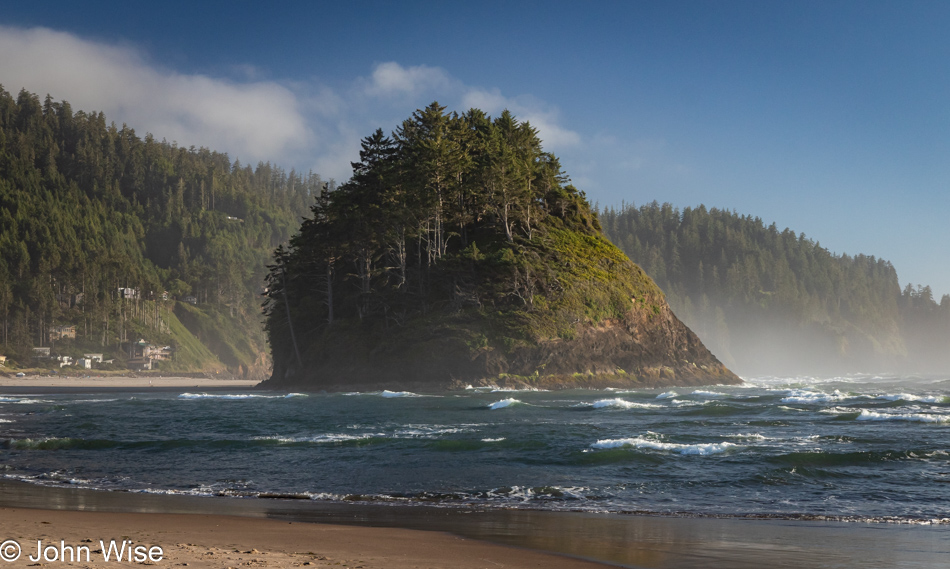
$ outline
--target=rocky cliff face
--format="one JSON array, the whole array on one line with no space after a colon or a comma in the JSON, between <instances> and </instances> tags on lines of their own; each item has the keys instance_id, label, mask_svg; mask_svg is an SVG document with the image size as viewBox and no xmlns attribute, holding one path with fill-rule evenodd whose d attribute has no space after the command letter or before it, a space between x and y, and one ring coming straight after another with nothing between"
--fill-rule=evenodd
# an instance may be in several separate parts
<instances>
[{"instance_id":1,"label":"rocky cliff face","mask_svg":"<svg viewBox=\"0 0 950 569\"><path fill-rule=\"evenodd\" d=\"M655 387L673 385L736 384L742 381L724 366L702 343L697 336L676 317L663 301L657 314L650 310L634 310L623 320L604 321L600 326L583 328L575 339L542 341L537 347L518 351L508 361L508 372L498 369L497 379L487 381L505 384L527 383L551 388L603 387Z\"/></svg>"},{"instance_id":2,"label":"rocky cliff face","mask_svg":"<svg viewBox=\"0 0 950 569\"><path fill-rule=\"evenodd\" d=\"M262 385L267 387L334 391L358 389L396 389L419 390L459 389L468 386L528 387L550 389L621 387L642 388L723 384L738 384L742 381L723 365L673 313L663 298L637 303L623 319L602 321L598 326L580 327L574 339L544 339L535 345L518 347L508 351L486 346L473 349L456 327L434 326L410 344L399 342L360 343L334 347L339 357L324 359L322 364L301 371L291 368L276 369L273 377Z\"/></svg>"}]
</instances>

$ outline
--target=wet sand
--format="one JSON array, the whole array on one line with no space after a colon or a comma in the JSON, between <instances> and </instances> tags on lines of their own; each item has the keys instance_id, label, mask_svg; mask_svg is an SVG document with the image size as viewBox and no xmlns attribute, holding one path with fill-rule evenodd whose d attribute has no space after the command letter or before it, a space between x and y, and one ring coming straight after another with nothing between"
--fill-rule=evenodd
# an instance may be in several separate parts
<instances>
[{"instance_id":1,"label":"wet sand","mask_svg":"<svg viewBox=\"0 0 950 569\"><path fill-rule=\"evenodd\" d=\"M0 538L17 540L33 554L38 540L127 540L165 547L167 566L210 567L312 567L415 568L538 567L551 568L619 566L664 569L760 569L902 568L917 569L950 567L950 527L779 520L724 519L512 510L487 511L413 506L388 506L296 500L248 499L108 492L62 487L45 487L0 479Z\"/></svg>"},{"instance_id":2,"label":"wet sand","mask_svg":"<svg viewBox=\"0 0 950 569\"><path fill-rule=\"evenodd\" d=\"M345 567L356 569L456 568L460 569L505 568L593 569L604 565L520 548L508 547L442 533L394 528L378 528L306 523L215 515L145 513L103 513L1 508L0 513L0 536L20 543L21 556L11 567L25 567L37 562L49 564L51 559L62 554L69 565L93 568L114 567L114 549L110 551L110 542L114 540L117 548L126 540L142 552L152 552L155 565L207 568L269 567L276 568L307 567ZM72 547L87 546L90 553L80 552L81 562L68 563L73 551L63 548L61 541ZM38 539L44 548L56 544L45 559L38 559ZM105 563L103 553L111 553L113 561Z\"/></svg>"}]
</instances>

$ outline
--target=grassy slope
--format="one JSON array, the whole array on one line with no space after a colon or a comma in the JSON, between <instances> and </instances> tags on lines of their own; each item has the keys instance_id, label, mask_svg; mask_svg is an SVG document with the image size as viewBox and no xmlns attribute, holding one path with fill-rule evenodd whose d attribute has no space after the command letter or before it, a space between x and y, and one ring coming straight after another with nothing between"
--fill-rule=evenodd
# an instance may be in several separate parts
<instances>
[{"instance_id":1,"label":"grassy slope","mask_svg":"<svg viewBox=\"0 0 950 569\"><path fill-rule=\"evenodd\" d=\"M264 340L254 338L249 332L248 327L237 318L230 316L225 308L207 305L200 308L185 303L177 302L174 309L174 314L192 338L224 365L233 373L239 374L254 367L258 363L259 355L263 351L259 344Z\"/></svg>"},{"instance_id":2,"label":"grassy slope","mask_svg":"<svg viewBox=\"0 0 950 569\"><path fill-rule=\"evenodd\" d=\"M171 335L174 339L177 349L173 361L160 363L160 370L167 371L189 372L196 371L222 371L226 368L219 359L201 342L189 330L171 310L167 315L167 321Z\"/></svg>"}]
</instances>

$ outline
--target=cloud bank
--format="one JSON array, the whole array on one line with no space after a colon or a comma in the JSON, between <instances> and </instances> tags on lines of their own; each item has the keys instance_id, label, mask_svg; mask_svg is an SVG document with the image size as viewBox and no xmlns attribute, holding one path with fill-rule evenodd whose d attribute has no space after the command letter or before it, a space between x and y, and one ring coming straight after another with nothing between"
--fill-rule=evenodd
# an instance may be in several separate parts
<instances>
[{"instance_id":1,"label":"cloud bank","mask_svg":"<svg viewBox=\"0 0 950 569\"><path fill-rule=\"evenodd\" d=\"M75 110L104 112L109 120L130 125L142 136L147 132L185 147L202 146L225 152L247 164L266 160L288 168L311 169L327 178L346 179L350 173L350 162L358 157L360 139L379 127L391 131L414 110L435 100L459 112L475 106L496 117L504 108L536 127L547 150L559 151L580 145L581 135L561 125L559 109L531 95L504 96L499 89L468 86L442 68L423 65L405 66L393 61L376 63L366 76L352 78L334 89L318 83L285 82L260 80L261 69L238 62L232 66L242 81L178 72L154 63L135 46L105 43L46 28L24 29L0 25L0 84L15 96L20 89L70 102Z\"/></svg>"},{"instance_id":2,"label":"cloud bank","mask_svg":"<svg viewBox=\"0 0 950 569\"><path fill-rule=\"evenodd\" d=\"M240 83L194 74L183 74L153 66L135 48L92 42L73 35L44 28L22 29L0 26L0 83L15 96L22 87L43 97L48 93L56 100L68 100L75 110L103 111L109 120L126 123L143 134L147 131L159 138L177 142L184 146L201 146L228 151L246 161L274 159L285 153L298 151L312 136L295 94L285 87L273 82L255 81Z\"/></svg>"}]
</instances>

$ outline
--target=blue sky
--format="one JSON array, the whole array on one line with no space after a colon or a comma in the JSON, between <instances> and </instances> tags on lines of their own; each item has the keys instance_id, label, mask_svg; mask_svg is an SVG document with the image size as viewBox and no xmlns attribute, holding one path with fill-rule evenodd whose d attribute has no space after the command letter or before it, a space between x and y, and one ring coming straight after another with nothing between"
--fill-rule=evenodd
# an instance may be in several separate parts
<instances>
[{"instance_id":1,"label":"blue sky","mask_svg":"<svg viewBox=\"0 0 950 569\"><path fill-rule=\"evenodd\" d=\"M70 101L76 109L101 110L112 120L187 146L208 146L252 164L262 159L343 180L361 139L379 126L389 131L414 110L434 100L460 111L474 105L494 114L506 108L535 124L574 182L602 206L655 201L733 209L806 234L834 252L872 254L893 261L901 281L931 285L938 297L950 289L950 2L697 2L547 2L496 2L311 2L9 3L0 15L0 84L14 94L22 88Z\"/></svg>"}]
</instances>

